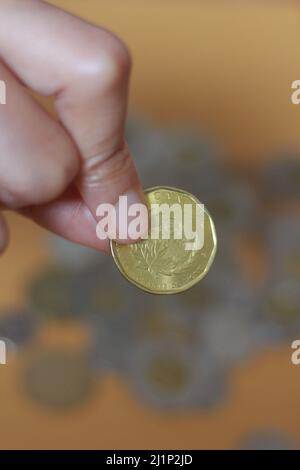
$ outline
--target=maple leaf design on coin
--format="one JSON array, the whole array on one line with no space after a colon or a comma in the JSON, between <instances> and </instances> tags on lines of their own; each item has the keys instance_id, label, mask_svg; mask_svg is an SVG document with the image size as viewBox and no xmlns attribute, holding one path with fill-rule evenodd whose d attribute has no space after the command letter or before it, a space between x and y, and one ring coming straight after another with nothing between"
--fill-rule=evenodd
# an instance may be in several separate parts
<instances>
[{"instance_id":1,"label":"maple leaf design on coin","mask_svg":"<svg viewBox=\"0 0 300 470\"><path fill-rule=\"evenodd\" d=\"M167 276L178 275L184 273L188 269L189 269L195 255L195 251L186 251L185 257L180 259L180 264L178 263L178 259L176 255L178 252L178 247L182 252L182 241L172 240L171 244L169 241L154 240L149 243L140 242L129 246L137 260L137 268L143 270L147 271L150 273L158 273Z\"/></svg>"}]
</instances>

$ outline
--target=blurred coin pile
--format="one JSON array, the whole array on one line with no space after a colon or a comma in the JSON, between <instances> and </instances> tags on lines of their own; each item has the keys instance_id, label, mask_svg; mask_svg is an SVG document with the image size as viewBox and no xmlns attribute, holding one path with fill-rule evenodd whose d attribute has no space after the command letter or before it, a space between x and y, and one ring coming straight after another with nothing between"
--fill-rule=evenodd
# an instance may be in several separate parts
<instances>
[{"instance_id":1,"label":"blurred coin pile","mask_svg":"<svg viewBox=\"0 0 300 470\"><path fill-rule=\"evenodd\" d=\"M204 136L183 127L159 129L140 119L128 123L127 138L145 187L164 185L182 188L194 194L206 205L216 224L219 246L215 263L207 277L200 283L185 293L161 298L140 291L125 281L120 275L109 256L76 245L51 235L47 244L51 254L51 266L30 281L28 300L28 312L19 323L17 314L1 317L0 334L19 344L48 322L79 321L89 331L89 342L80 361L74 351L74 362L69 353L60 360L61 351L46 351L39 357L34 357L25 374L25 388L33 400L59 407L81 401L90 383L90 376L83 369L87 357L89 370L97 377L109 371L121 374L131 385L137 395L144 403L165 409L208 408L222 404L230 392L230 369L246 358L282 341L296 338L300 330L300 223L298 206L300 193L300 158L290 152L284 152L270 160L254 173L240 172L224 163L219 146ZM55 390L51 391L51 381L56 381ZM67 399L64 392L73 389ZM42 369L49 367L49 374Z\"/></svg>"}]
</instances>

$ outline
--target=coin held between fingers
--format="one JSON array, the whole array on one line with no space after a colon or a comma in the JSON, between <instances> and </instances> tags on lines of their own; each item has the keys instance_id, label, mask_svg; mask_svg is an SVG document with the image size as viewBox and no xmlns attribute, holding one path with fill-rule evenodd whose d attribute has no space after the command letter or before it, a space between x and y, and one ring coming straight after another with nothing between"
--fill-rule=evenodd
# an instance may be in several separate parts
<instances>
[{"instance_id":1,"label":"coin held between fingers","mask_svg":"<svg viewBox=\"0 0 300 470\"><path fill-rule=\"evenodd\" d=\"M200 249L186 249L187 242L191 242L184 236L178 238L174 233L180 225L186 223L186 217L176 220L170 221L170 239L165 239L160 230L159 238L150 237L134 244L122 245L112 240L110 244L111 253L118 268L125 278L134 285L147 292L157 294L173 294L185 291L194 285L206 275L212 264L217 250L217 239L213 221L207 210L203 206L203 223L201 228L203 232L203 243ZM171 208L176 206L183 211L188 204L194 209L201 204L197 198L189 193L179 189L167 187L155 187L146 190L145 195L148 206L152 209L153 205L164 205ZM195 226L195 211L192 211L192 225Z\"/></svg>"}]
</instances>

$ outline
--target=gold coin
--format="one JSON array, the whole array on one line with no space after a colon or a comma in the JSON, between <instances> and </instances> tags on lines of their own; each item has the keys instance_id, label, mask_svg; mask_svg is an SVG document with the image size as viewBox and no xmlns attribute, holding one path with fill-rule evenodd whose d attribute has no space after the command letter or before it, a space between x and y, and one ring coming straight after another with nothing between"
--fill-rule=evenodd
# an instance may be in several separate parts
<instances>
[{"instance_id":1,"label":"gold coin","mask_svg":"<svg viewBox=\"0 0 300 470\"><path fill-rule=\"evenodd\" d=\"M111 241L111 252L117 267L127 280L136 286L148 292L158 294L173 294L185 291L194 285L206 275L210 268L215 256L217 245L216 233L213 221L204 207L203 226L204 242L201 249L186 249L186 244L189 240L183 235L180 240L173 236L175 223L170 222L170 239L166 239L161 236L161 230L158 239L148 238L126 245ZM195 228L196 206L201 203L195 196L179 189L167 187L156 187L145 190L146 201L150 211L153 205L168 204L170 208L174 204L179 204L184 212L185 205L192 205L192 223Z\"/></svg>"}]
</instances>

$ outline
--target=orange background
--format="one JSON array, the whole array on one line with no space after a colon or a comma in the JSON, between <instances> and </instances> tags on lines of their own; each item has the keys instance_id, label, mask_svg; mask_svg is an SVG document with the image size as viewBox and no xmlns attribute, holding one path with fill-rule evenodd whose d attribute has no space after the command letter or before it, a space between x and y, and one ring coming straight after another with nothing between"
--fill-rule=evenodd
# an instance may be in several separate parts
<instances>
[{"instance_id":1,"label":"orange background","mask_svg":"<svg viewBox=\"0 0 300 470\"><path fill-rule=\"evenodd\" d=\"M134 58L130 103L132 108L139 109L160 121L187 121L210 128L225 146L229 154L241 159L247 164L254 158L285 145L300 147L299 118L300 111L297 106L291 105L291 83L300 77L300 54L298 47L300 36L300 4L286 0L271 1L261 0L241 1L235 0L143 0L52 0L51 2L114 31L128 44Z\"/></svg>"},{"instance_id":2,"label":"orange background","mask_svg":"<svg viewBox=\"0 0 300 470\"><path fill-rule=\"evenodd\" d=\"M291 104L290 98L292 81L300 78L300 58L297 46L300 42L300 6L293 2L231 1L154 0L150 1L132 0L56 0L51 2L113 30L128 43L134 58L130 103L131 109L138 110L160 121L190 121L193 125L209 128L225 146L228 155L247 165L281 145L300 147L300 108ZM234 369L232 375L232 390L226 402L208 413L197 411L181 413L165 413L147 408L135 400L126 384L118 376L110 376L99 382L98 394L88 404L69 414L48 412L29 403L21 392L19 384L19 360L0 370L0 448L81 448L107 448L114 449L137 448L228 448L236 446L241 435L263 426L280 427L300 439L299 413L300 371L290 363L290 345L285 345ZM11 247L0 261L0 308L24 304L23 286L26 280L49 259L41 240L42 230L16 216L10 216L12 235ZM59 331L59 326L49 333L81 342L75 327Z\"/></svg>"}]
</instances>

